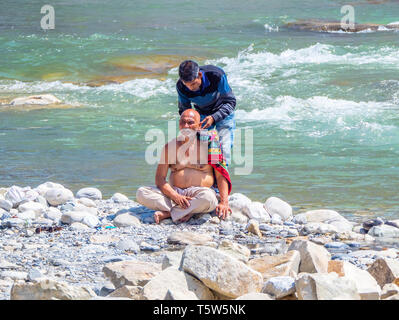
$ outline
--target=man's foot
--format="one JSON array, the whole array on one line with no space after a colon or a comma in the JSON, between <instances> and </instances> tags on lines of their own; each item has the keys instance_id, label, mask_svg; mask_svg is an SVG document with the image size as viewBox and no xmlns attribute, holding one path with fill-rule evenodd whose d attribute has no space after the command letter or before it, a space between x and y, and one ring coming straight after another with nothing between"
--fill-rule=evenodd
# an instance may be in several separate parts
<instances>
[{"instance_id":1,"label":"man's foot","mask_svg":"<svg viewBox=\"0 0 399 320\"><path fill-rule=\"evenodd\" d=\"M156 211L153 216L156 224L158 224L163 220L171 217L171 213L166 211Z\"/></svg>"},{"instance_id":2,"label":"man's foot","mask_svg":"<svg viewBox=\"0 0 399 320\"><path fill-rule=\"evenodd\" d=\"M177 221L180 223L186 222L193 216L189 214L188 214Z\"/></svg>"}]
</instances>

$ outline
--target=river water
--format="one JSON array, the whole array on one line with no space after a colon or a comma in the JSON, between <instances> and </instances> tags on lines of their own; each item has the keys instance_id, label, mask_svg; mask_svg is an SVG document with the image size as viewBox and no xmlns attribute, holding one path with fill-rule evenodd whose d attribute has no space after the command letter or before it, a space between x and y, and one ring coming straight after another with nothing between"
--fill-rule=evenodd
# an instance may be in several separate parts
<instances>
[{"instance_id":1,"label":"river water","mask_svg":"<svg viewBox=\"0 0 399 320\"><path fill-rule=\"evenodd\" d=\"M311 0L303 1L251 0L247 1L175 0L132 1L76 0L48 2L55 8L55 30L42 30L40 26L42 1L2 1L0 28L0 100L4 103L16 97L37 94L50 93L62 100L66 107L37 109L0 107L0 186L27 185L34 187L45 181L59 182L75 191L84 186L98 187L106 197L119 191L134 199L137 186L154 184L155 165L146 163L144 157L149 142L143 140L148 129L160 128L166 132L168 120L177 120L177 97L175 87L178 63L187 58L195 59L201 64L214 64L224 69L237 100L237 129L252 129L254 140L254 161L251 175L236 175L234 169L240 166L233 162L231 169L234 192L241 192L255 200L264 201L271 196L278 196L298 209L330 208L352 217L375 216L399 218L399 174L398 163L399 147L399 32L385 30L354 33L300 31L285 27L286 23L302 19L342 20L341 7L349 3L354 7L356 22L388 24L399 21L399 1L351 1Z\"/></svg>"}]
</instances>

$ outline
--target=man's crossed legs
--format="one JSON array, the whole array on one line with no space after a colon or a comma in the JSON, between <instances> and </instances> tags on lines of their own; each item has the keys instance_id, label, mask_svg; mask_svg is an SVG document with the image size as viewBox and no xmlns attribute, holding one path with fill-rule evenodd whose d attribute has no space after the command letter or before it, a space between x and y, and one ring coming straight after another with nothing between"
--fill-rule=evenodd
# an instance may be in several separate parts
<instances>
[{"instance_id":1,"label":"man's crossed legs","mask_svg":"<svg viewBox=\"0 0 399 320\"><path fill-rule=\"evenodd\" d=\"M158 223L163 219L171 217L174 222L184 222L189 220L194 214L211 212L217 207L218 203L215 191L213 189L206 187L191 187L184 189L173 187L176 192L181 195L191 197L189 201L190 205L188 208L184 209L177 205L167 197L156 187L141 187L137 190L136 197L137 202L152 210L156 210L154 217L155 222Z\"/></svg>"}]
</instances>

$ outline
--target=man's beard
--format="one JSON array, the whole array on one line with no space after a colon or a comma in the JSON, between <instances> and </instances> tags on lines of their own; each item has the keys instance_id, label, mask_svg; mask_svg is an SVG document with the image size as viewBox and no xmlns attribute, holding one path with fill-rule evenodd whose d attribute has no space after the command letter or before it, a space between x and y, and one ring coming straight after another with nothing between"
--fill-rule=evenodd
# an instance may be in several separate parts
<instances>
[{"instance_id":1,"label":"man's beard","mask_svg":"<svg viewBox=\"0 0 399 320\"><path fill-rule=\"evenodd\" d=\"M187 138L191 139L190 140L194 138L197 132L196 130L190 129L188 128L184 128L180 130L178 134L178 138L184 140Z\"/></svg>"}]
</instances>

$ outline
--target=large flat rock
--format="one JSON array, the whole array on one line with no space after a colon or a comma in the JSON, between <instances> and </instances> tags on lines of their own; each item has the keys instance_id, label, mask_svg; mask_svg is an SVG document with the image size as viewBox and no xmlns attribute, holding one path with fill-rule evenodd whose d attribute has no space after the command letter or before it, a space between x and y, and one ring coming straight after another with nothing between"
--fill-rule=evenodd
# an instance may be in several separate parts
<instances>
[{"instance_id":1,"label":"large flat rock","mask_svg":"<svg viewBox=\"0 0 399 320\"><path fill-rule=\"evenodd\" d=\"M199 279L209 288L224 296L231 298L236 298L250 292L260 292L263 285L263 278L260 273L250 268L245 264L222 251L213 248L202 246L187 246L183 254L181 268L186 272L194 276Z\"/></svg>"},{"instance_id":2,"label":"large flat rock","mask_svg":"<svg viewBox=\"0 0 399 320\"><path fill-rule=\"evenodd\" d=\"M53 299L62 300L89 300L97 295L92 290L92 289L79 286L72 286L64 282L48 279L40 279L36 282L32 282L16 281L11 290L11 300L55 300Z\"/></svg>"},{"instance_id":3,"label":"large flat rock","mask_svg":"<svg viewBox=\"0 0 399 320\"><path fill-rule=\"evenodd\" d=\"M168 299L179 300L183 298L185 299L202 300L213 300L214 298L212 293L202 282L190 275L173 267L169 267L159 273L146 284L143 289L143 299L148 300L161 300Z\"/></svg>"},{"instance_id":4,"label":"large flat rock","mask_svg":"<svg viewBox=\"0 0 399 320\"><path fill-rule=\"evenodd\" d=\"M149 262L135 261L123 261L115 262L107 264L103 267L103 271L105 275L113 284L115 288L119 288L125 285L132 286L143 286L155 276L162 270L161 264Z\"/></svg>"},{"instance_id":5,"label":"large flat rock","mask_svg":"<svg viewBox=\"0 0 399 320\"><path fill-rule=\"evenodd\" d=\"M261 273L265 282L269 279L274 277L283 276L291 276L293 277L297 275L299 269L300 259L300 255L299 251L292 250L284 254L277 255L273 256L263 256L259 258L251 259L247 264L249 267Z\"/></svg>"},{"instance_id":6,"label":"large flat rock","mask_svg":"<svg viewBox=\"0 0 399 320\"><path fill-rule=\"evenodd\" d=\"M312 242L303 240L295 240L290 244L288 251L295 250L300 252L301 261L299 267L299 272L318 273L328 273L328 262L331 258L331 254L322 246L316 244Z\"/></svg>"}]
</instances>

